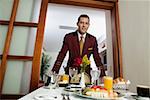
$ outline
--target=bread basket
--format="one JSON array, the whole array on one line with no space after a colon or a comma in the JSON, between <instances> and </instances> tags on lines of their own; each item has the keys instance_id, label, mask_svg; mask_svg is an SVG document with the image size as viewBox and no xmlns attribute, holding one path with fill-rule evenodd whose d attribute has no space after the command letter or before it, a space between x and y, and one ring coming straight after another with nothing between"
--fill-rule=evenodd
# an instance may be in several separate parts
<instances>
[{"instance_id":1,"label":"bread basket","mask_svg":"<svg viewBox=\"0 0 150 100\"><path fill-rule=\"evenodd\" d=\"M113 81L113 89L118 89L125 90L129 89L130 81L128 80L126 80L122 78L118 78L114 80Z\"/></svg>"}]
</instances>

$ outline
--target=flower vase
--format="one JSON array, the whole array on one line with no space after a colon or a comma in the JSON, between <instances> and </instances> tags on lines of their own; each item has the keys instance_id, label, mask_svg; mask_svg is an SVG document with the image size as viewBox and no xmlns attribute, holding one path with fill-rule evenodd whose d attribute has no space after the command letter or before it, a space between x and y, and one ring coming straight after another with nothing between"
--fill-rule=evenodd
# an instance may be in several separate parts
<instances>
[{"instance_id":1,"label":"flower vase","mask_svg":"<svg viewBox=\"0 0 150 100\"><path fill-rule=\"evenodd\" d=\"M81 77L80 84L81 88L85 88L85 81L84 72L81 73Z\"/></svg>"}]
</instances>

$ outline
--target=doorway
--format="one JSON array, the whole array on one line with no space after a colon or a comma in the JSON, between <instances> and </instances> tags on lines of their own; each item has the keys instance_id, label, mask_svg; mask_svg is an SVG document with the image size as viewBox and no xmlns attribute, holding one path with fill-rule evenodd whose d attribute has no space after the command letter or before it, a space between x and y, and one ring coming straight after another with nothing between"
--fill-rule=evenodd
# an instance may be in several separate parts
<instances>
[{"instance_id":1,"label":"doorway","mask_svg":"<svg viewBox=\"0 0 150 100\"><path fill-rule=\"evenodd\" d=\"M76 23L78 18L80 14L85 14L89 15L90 19L90 26L88 32L89 33L90 33L96 37L98 42L99 53L101 57L102 61L105 66L105 67L107 74L108 75L113 76L113 58L112 47L111 28L111 22L110 11L108 10L94 8L75 6L71 5L55 4L49 3L48 8L46 19L46 22L43 45L43 53L44 53L50 57L51 57L51 61L49 63L50 67L46 74L48 74L53 66L59 51L60 51L63 41L65 34L75 31L77 28ZM59 75L64 73L64 67L66 67L68 58L68 53L61 66ZM93 57L91 57L91 66L93 69L97 69Z\"/></svg>"}]
</instances>

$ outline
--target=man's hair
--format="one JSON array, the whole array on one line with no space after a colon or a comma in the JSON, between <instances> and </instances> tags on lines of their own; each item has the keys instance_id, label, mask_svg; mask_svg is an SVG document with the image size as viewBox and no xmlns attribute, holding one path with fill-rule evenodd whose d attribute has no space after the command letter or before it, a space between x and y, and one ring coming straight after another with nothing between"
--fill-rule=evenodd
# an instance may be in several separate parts
<instances>
[{"instance_id":1,"label":"man's hair","mask_svg":"<svg viewBox=\"0 0 150 100\"><path fill-rule=\"evenodd\" d=\"M89 18L87 19L90 20L89 16L87 14L83 14L78 17L78 22L76 23L79 23L81 17Z\"/></svg>"}]
</instances>

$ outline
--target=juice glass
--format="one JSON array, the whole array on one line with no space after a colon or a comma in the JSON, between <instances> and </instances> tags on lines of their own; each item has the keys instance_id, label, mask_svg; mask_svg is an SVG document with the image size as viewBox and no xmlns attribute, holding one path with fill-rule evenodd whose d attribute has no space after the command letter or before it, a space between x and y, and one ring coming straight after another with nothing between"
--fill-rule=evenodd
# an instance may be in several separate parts
<instances>
[{"instance_id":1,"label":"juice glass","mask_svg":"<svg viewBox=\"0 0 150 100\"><path fill-rule=\"evenodd\" d=\"M113 78L109 76L105 76L104 79L104 89L105 87L108 91L112 90L113 84Z\"/></svg>"},{"instance_id":2,"label":"juice glass","mask_svg":"<svg viewBox=\"0 0 150 100\"><path fill-rule=\"evenodd\" d=\"M69 81L69 75L64 74L62 77L63 82L64 82L68 83Z\"/></svg>"}]
</instances>

